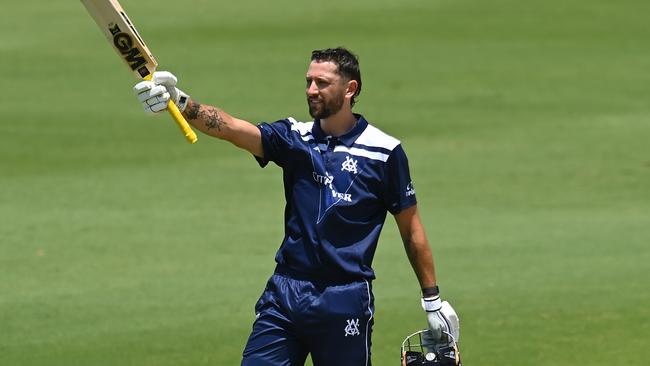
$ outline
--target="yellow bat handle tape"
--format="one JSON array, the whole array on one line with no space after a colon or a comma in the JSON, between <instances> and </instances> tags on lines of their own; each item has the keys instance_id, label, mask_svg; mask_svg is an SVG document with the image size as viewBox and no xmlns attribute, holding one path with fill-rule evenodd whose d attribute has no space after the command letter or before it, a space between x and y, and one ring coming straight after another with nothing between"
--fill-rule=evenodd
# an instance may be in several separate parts
<instances>
[{"instance_id":1,"label":"yellow bat handle tape","mask_svg":"<svg viewBox=\"0 0 650 366\"><path fill-rule=\"evenodd\" d=\"M183 116L173 101L169 100L167 106L168 111L189 142L193 144L198 140L196 133L191 129L188 123ZM152 76L151 74L144 78L146 80L151 80Z\"/></svg>"}]
</instances>

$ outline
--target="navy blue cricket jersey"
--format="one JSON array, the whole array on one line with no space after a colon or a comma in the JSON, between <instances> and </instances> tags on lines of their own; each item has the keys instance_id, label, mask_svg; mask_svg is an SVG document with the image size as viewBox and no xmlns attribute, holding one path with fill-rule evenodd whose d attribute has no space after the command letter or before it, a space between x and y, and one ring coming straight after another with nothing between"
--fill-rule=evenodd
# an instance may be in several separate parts
<instances>
[{"instance_id":1,"label":"navy blue cricket jersey","mask_svg":"<svg viewBox=\"0 0 650 366\"><path fill-rule=\"evenodd\" d=\"M326 136L321 128L319 119L312 122L298 122L292 118L258 125L262 136L264 159L257 158L262 168L272 161L282 168L286 203L284 215L285 227L285 236L276 256L279 271L287 271L310 278L340 281L375 278L371 265L387 212L394 214L416 204L415 192L411 181L407 158L398 140L372 126L360 115L355 115L357 122L353 129L343 136L335 137Z\"/></svg>"}]
</instances>

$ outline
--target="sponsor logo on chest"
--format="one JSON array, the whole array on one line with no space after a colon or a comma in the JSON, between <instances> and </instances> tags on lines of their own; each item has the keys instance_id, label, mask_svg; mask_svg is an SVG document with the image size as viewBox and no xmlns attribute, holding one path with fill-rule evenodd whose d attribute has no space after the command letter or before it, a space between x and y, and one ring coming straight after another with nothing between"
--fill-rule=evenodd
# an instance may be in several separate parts
<instances>
[{"instance_id":1,"label":"sponsor logo on chest","mask_svg":"<svg viewBox=\"0 0 650 366\"><path fill-rule=\"evenodd\" d=\"M327 186L332 189L332 183L334 179L335 178L327 173L325 174L327 175L320 175L316 172L312 172L313 178L316 182L325 186Z\"/></svg>"},{"instance_id":2,"label":"sponsor logo on chest","mask_svg":"<svg viewBox=\"0 0 650 366\"><path fill-rule=\"evenodd\" d=\"M331 192L332 192L332 196L336 199L341 200L348 202L352 202L352 199L351 194L337 192L336 190L332 189Z\"/></svg>"},{"instance_id":3,"label":"sponsor logo on chest","mask_svg":"<svg viewBox=\"0 0 650 366\"><path fill-rule=\"evenodd\" d=\"M325 173L325 175L321 175L316 172L312 172L313 180L322 185L328 187L331 192L332 197L337 200L342 200L348 202L352 202L352 195L347 193L341 193L337 191L333 184L334 176L330 175L329 173Z\"/></svg>"}]
</instances>

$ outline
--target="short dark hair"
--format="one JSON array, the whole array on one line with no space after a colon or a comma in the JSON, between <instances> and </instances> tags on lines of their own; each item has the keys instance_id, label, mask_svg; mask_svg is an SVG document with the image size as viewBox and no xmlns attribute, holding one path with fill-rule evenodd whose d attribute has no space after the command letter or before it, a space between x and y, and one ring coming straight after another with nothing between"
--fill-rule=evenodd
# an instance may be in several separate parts
<instances>
[{"instance_id":1,"label":"short dark hair","mask_svg":"<svg viewBox=\"0 0 650 366\"><path fill-rule=\"evenodd\" d=\"M337 65L337 70L338 74L348 79L357 81L358 87L354 95L351 100L351 106L353 106L356 102L355 98L360 94L362 85L361 76L358 59L358 57L346 48L342 47L338 47L336 48L331 48L312 51L311 61L322 62L332 62Z\"/></svg>"}]
</instances>

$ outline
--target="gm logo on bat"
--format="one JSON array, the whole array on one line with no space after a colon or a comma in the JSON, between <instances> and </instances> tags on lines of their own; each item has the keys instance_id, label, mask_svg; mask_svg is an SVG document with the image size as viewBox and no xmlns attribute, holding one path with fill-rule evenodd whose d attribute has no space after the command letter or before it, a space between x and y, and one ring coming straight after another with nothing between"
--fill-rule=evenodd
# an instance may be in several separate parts
<instances>
[{"instance_id":1,"label":"gm logo on bat","mask_svg":"<svg viewBox=\"0 0 650 366\"><path fill-rule=\"evenodd\" d=\"M113 37L113 44L120 52L132 70L138 70L142 77L148 76L149 72L146 68L139 69L148 62L142 56L142 51L138 48L134 46L133 38L129 34L122 32L118 25L112 22L109 26L109 30Z\"/></svg>"}]
</instances>

